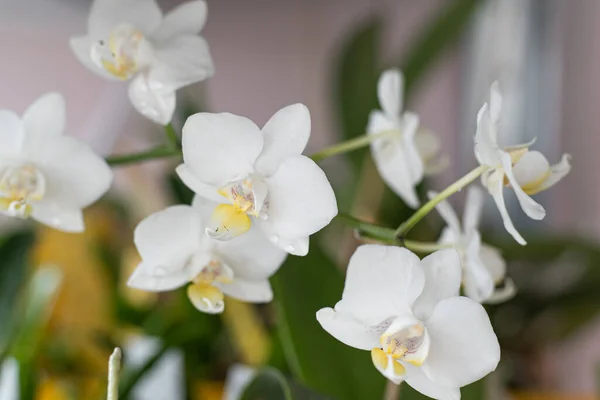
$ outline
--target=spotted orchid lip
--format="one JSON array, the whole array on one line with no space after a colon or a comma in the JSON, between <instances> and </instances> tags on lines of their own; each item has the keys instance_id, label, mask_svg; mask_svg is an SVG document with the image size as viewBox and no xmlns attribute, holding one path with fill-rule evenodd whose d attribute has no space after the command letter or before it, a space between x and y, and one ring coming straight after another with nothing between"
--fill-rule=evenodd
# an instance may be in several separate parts
<instances>
[{"instance_id":1,"label":"spotted orchid lip","mask_svg":"<svg viewBox=\"0 0 600 400\"><path fill-rule=\"evenodd\" d=\"M419 366L423 364L429 352L429 337L425 326L421 321L414 320L407 325L405 320L395 320L381 336L380 340L382 351L394 359L394 360L407 362L416 366Z\"/></svg>"},{"instance_id":2,"label":"spotted orchid lip","mask_svg":"<svg viewBox=\"0 0 600 400\"><path fill-rule=\"evenodd\" d=\"M217 193L227 199L231 204L221 204L216 207L211 217L206 231L207 235L214 239L223 241L230 240L246 232L250 229L252 222L250 218L252 216L264 220L268 218L269 201L268 198L268 189L265 183L259 177L247 177L218 189Z\"/></svg>"}]
</instances>

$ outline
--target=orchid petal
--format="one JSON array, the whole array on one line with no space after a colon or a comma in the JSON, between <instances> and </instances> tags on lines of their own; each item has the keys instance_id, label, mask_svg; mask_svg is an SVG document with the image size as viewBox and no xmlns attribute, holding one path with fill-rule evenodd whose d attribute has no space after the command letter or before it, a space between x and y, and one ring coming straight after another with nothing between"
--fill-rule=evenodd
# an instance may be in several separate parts
<instances>
[{"instance_id":1,"label":"orchid petal","mask_svg":"<svg viewBox=\"0 0 600 400\"><path fill-rule=\"evenodd\" d=\"M488 182L488 189L493 198L502 218L503 223L506 230L518 243L522 245L526 245L525 239L521 236L514 226L510 217L507 210L503 195L503 175L494 179L490 178Z\"/></svg>"},{"instance_id":2,"label":"orchid petal","mask_svg":"<svg viewBox=\"0 0 600 400\"><path fill-rule=\"evenodd\" d=\"M267 176L274 174L281 163L290 157L294 156L301 155L305 148L310 135L311 125L311 120L308 108L302 104L294 104L283 108L276 113L271 118L265 125L262 130L264 142L263 150L257 161L256 166L257 170Z\"/></svg>"},{"instance_id":3,"label":"orchid petal","mask_svg":"<svg viewBox=\"0 0 600 400\"><path fill-rule=\"evenodd\" d=\"M531 218L536 220L540 220L544 218L546 214L544 208L525 193L517 181L512 171L512 163L510 154L502 151L501 158L502 166L507 178L510 183L525 214Z\"/></svg>"},{"instance_id":4,"label":"orchid petal","mask_svg":"<svg viewBox=\"0 0 600 400\"><path fill-rule=\"evenodd\" d=\"M63 135L65 128L65 124L66 114L64 98L59 93L49 93L42 96L29 106L25 112L22 119L25 130L25 147L44 145L43 142Z\"/></svg>"},{"instance_id":5,"label":"orchid petal","mask_svg":"<svg viewBox=\"0 0 600 400\"><path fill-rule=\"evenodd\" d=\"M390 317L410 313L414 303L423 291L425 283L425 274L422 269L418 257L408 250L396 247L379 245L361 245L355 252L350 260L346 275L346 280L342 300L336 304L335 310L351 315L358 321L369 326L377 326Z\"/></svg>"},{"instance_id":6,"label":"orchid petal","mask_svg":"<svg viewBox=\"0 0 600 400\"><path fill-rule=\"evenodd\" d=\"M464 211L463 216L463 228L465 232L469 232L477 229L480 221L484 198L483 195L483 191L479 188L475 186L470 186L467 192Z\"/></svg>"},{"instance_id":7,"label":"orchid petal","mask_svg":"<svg viewBox=\"0 0 600 400\"><path fill-rule=\"evenodd\" d=\"M244 178L254 172L254 164L263 148L263 137L257 126L247 118L227 113L214 114L206 113L197 113L188 118L183 128L182 143L184 162L197 179L207 184L220 187L230 182Z\"/></svg>"},{"instance_id":8,"label":"orchid petal","mask_svg":"<svg viewBox=\"0 0 600 400\"><path fill-rule=\"evenodd\" d=\"M485 309L478 303L468 298L462 297L453 297L441 301L435 308L431 317L427 322L427 330L431 339L430 349L427 359L421 368L430 379L439 384L449 387L461 387L474 382L484 377L495 369L500 359L500 347Z\"/></svg>"},{"instance_id":9,"label":"orchid petal","mask_svg":"<svg viewBox=\"0 0 600 400\"><path fill-rule=\"evenodd\" d=\"M255 281L251 280L247 280L236 277L232 282L227 284L215 283L215 285L222 290L225 295L229 296L241 301L255 303L267 303L273 300L273 294L271 286L267 279L259 280Z\"/></svg>"},{"instance_id":10,"label":"orchid petal","mask_svg":"<svg viewBox=\"0 0 600 400\"><path fill-rule=\"evenodd\" d=\"M152 32L158 28L162 21L162 13L155 0L95 0L90 11L88 22L88 31L93 39L101 39L107 37L111 31L113 29L120 24L127 23L134 26L146 35Z\"/></svg>"},{"instance_id":11,"label":"orchid petal","mask_svg":"<svg viewBox=\"0 0 600 400\"><path fill-rule=\"evenodd\" d=\"M304 156L294 156L286 159L280 166L276 173L265 180L269 188L269 217L265 220L259 220L260 226L274 243L280 246L278 238L294 239L307 237L328 225L338 212L335 195L325 174L314 161Z\"/></svg>"},{"instance_id":12,"label":"orchid petal","mask_svg":"<svg viewBox=\"0 0 600 400\"><path fill-rule=\"evenodd\" d=\"M403 102L404 80L401 72L397 69L391 69L382 73L382 74L378 82L377 91L380 104L383 111L389 116L398 116L402 110Z\"/></svg>"},{"instance_id":13,"label":"orchid petal","mask_svg":"<svg viewBox=\"0 0 600 400\"><path fill-rule=\"evenodd\" d=\"M413 309L416 316L423 321L429 318L435 307L441 301L450 297L458 296L460 288L462 275L460 255L455 249L446 249L437 251L426 257L421 262L421 267L425 275L425 284L422 292L414 304Z\"/></svg>"},{"instance_id":14,"label":"orchid petal","mask_svg":"<svg viewBox=\"0 0 600 400\"><path fill-rule=\"evenodd\" d=\"M201 31L205 24L207 17L207 6L205 1L199 0L195 0L181 4L165 15L161 25L152 35L153 39L158 42L164 42L176 37L186 35L196 35Z\"/></svg>"},{"instance_id":15,"label":"orchid petal","mask_svg":"<svg viewBox=\"0 0 600 400\"><path fill-rule=\"evenodd\" d=\"M174 89L165 87L162 82L152 79L145 72L136 76L130 83L128 93L131 101L136 110L147 118L161 125L166 125L171 121L175 108L176 99Z\"/></svg>"}]
</instances>

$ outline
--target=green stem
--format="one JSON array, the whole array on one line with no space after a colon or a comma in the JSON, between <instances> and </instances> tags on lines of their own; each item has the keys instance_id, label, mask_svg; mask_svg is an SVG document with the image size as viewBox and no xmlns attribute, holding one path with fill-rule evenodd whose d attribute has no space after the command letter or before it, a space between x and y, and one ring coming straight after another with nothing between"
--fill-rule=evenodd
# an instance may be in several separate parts
<instances>
[{"instance_id":1,"label":"green stem","mask_svg":"<svg viewBox=\"0 0 600 400\"><path fill-rule=\"evenodd\" d=\"M176 132L171 123L170 123L166 125L165 126L165 134L167 138L168 143L168 147L171 149L178 149L180 148L180 144L179 139Z\"/></svg>"},{"instance_id":2,"label":"green stem","mask_svg":"<svg viewBox=\"0 0 600 400\"><path fill-rule=\"evenodd\" d=\"M407 220L398 227L395 232L395 236L399 238L403 237L422 219L430 212L434 209L436 205L453 194L461 190L481 175L485 171L489 168L486 166L479 166L458 180L425 204L420 208Z\"/></svg>"},{"instance_id":3,"label":"green stem","mask_svg":"<svg viewBox=\"0 0 600 400\"><path fill-rule=\"evenodd\" d=\"M375 140L396 133L396 131L385 131L375 134L367 134L348 140L339 143L326 148L309 156L316 162L317 162L329 157L336 155L345 153L359 149L368 145Z\"/></svg>"},{"instance_id":4,"label":"green stem","mask_svg":"<svg viewBox=\"0 0 600 400\"><path fill-rule=\"evenodd\" d=\"M166 158L170 157L181 156L181 151L176 148L169 148L162 146L146 151L118 156L112 156L105 159L107 163L112 166L119 166L128 164L141 162L148 161L159 158Z\"/></svg>"},{"instance_id":5,"label":"green stem","mask_svg":"<svg viewBox=\"0 0 600 400\"><path fill-rule=\"evenodd\" d=\"M411 240L400 241L395 233L394 229L384 227L362 221L354 217L341 213L337 216L350 226L354 227L359 235L382 243L404 247L412 251L420 253L430 253L447 248L453 248L449 245L443 245L433 242L423 242Z\"/></svg>"},{"instance_id":6,"label":"green stem","mask_svg":"<svg viewBox=\"0 0 600 400\"><path fill-rule=\"evenodd\" d=\"M394 234L396 232L392 229L365 222L347 214L339 213L337 218L344 221L348 225L356 229L359 236L363 236L382 242L390 244L399 244Z\"/></svg>"}]
</instances>

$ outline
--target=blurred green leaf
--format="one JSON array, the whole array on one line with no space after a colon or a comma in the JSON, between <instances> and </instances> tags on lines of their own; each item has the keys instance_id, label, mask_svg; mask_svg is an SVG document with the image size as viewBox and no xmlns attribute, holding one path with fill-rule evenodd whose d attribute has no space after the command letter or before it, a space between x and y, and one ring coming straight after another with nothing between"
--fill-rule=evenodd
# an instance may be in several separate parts
<instances>
[{"instance_id":1,"label":"blurred green leaf","mask_svg":"<svg viewBox=\"0 0 600 400\"><path fill-rule=\"evenodd\" d=\"M456 0L451 2L447 2L445 8L439 11L436 17L429 23L425 27L418 37L412 44L407 54L399 64L405 76L405 90L407 98L411 96L416 85L427 73L447 48L456 43L466 28L478 5L482 4L482 0Z\"/></svg>"},{"instance_id":2,"label":"blurred green leaf","mask_svg":"<svg viewBox=\"0 0 600 400\"><path fill-rule=\"evenodd\" d=\"M343 140L350 139L365 134L365 130L371 110L377 108L377 97L376 90L380 69L378 65L378 52L381 34L381 22L377 20L371 20L359 28L343 47L334 70L338 70L334 82L334 97L336 109L340 120ZM357 171L362 163L367 148L347 154L352 163L352 167Z\"/></svg>"},{"instance_id":3,"label":"blurred green leaf","mask_svg":"<svg viewBox=\"0 0 600 400\"><path fill-rule=\"evenodd\" d=\"M465 387L461 388L461 400L480 400L485 398L485 378Z\"/></svg>"},{"instance_id":4,"label":"blurred green leaf","mask_svg":"<svg viewBox=\"0 0 600 400\"><path fill-rule=\"evenodd\" d=\"M369 352L354 349L341 343L327 333L316 320L315 314L321 308L334 305L341 297L344 279L342 274L337 268L315 244L316 240L312 238L311 252L305 257L291 257L272 279L272 283L279 312L278 328L284 350L292 371L297 379L318 392L338 399L360 399L381 398L384 388L384 379L372 365Z\"/></svg>"},{"instance_id":5,"label":"blurred green leaf","mask_svg":"<svg viewBox=\"0 0 600 400\"><path fill-rule=\"evenodd\" d=\"M597 306L600 302L600 267L600 245L578 237L537 236L528 238L528 246L523 247L508 239L499 240L487 239L486 241L500 248L504 257L509 263L509 275L513 278L518 289L517 295L510 301L490 308L491 314L503 345L514 349L516 345L525 348L542 345L549 341L564 338L588 322L597 315ZM503 335L506 325L510 325L510 336ZM511 339L518 336L520 340L516 341Z\"/></svg>"},{"instance_id":6,"label":"blurred green leaf","mask_svg":"<svg viewBox=\"0 0 600 400\"><path fill-rule=\"evenodd\" d=\"M193 191L186 186L177 175L174 171L173 173L168 176L167 181L172 193L174 199L176 204L191 204L194 195Z\"/></svg>"},{"instance_id":7,"label":"blurred green leaf","mask_svg":"<svg viewBox=\"0 0 600 400\"><path fill-rule=\"evenodd\" d=\"M62 272L56 267L49 266L38 269L33 275L27 289L24 299L24 308L20 309L21 313L14 341L11 346L11 353L19 363L20 386L21 400L33 400L39 372L35 366L43 336L56 300L62 279Z\"/></svg>"},{"instance_id":8,"label":"blurred green leaf","mask_svg":"<svg viewBox=\"0 0 600 400\"><path fill-rule=\"evenodd\" d=\"M0 243L0 328L0 355L5 353L12 333L14 328L17 298L26 281L29 265L28 255L35 239L33 232L22 232L3 238Z\"/></svg>"},{"instance_id":9,"label":"blurred green leaf","mask_svg":"<svg viewBox=\"0 0 600 400\"><path fill-rule=\"evenodd\" d=\"M326 398L321 395L314 392L293 382L288 381L281 372L273 368L266 368L258 372L256 376L249 384L244 391L241 400L325 400Z\"/></svg>"}]
</instances>

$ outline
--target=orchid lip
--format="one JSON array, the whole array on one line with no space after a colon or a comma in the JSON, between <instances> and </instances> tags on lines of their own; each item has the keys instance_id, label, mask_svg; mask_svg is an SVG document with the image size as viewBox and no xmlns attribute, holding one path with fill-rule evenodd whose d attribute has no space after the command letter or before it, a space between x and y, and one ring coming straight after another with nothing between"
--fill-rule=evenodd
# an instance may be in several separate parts
<instances>
[{"instance_id":1,"label":"orchid lip","mask_svg":"<svg viewBox=\"0 0 600 400\"><path fill-rule=\"evenodd\" d=\"M228 266L224 264L217 258L213 258L205 265L191 282L187 289L188 298L197 309L203 312L214 314L223 312L224 308L224 295L222 291L216 284L227 284L232 282L234 278L234 273ZM199 255L195 255L190 258L189 263L201 262L205 258Z\"/></svg>"},{"instance_id":2,"label":"orchid lip","mask_svg":"<svg viewBox=\"0 0 600 400\"><path fill-rule=\"evenodd\" d=\"M144 36L143 33L136 28L128 24L121 24L114 28L110 33L107 40L99 40L92 46L91 53L91 57L98 67L103 69L112 75L122 80L127 80L131 78L150 63L152 56L151 46Z\"/></svg>"},{"instance_id":3,"label":"orchid lip","mask_svg":"<svg viewBox=\"0 0 600 400\"><path fill-rule=\"evenodd\" d=\"M26 218L32 214L33 210L32 202L43 200L46 189L46 180L43 174L35 165L27 163L16 167L10 167L4 170L0 178L0 211L12 216Z\"/></svg>"},{"instance_id":4,"label":"orchid lip","mask_svg":"<svg viewBox=\"0 0 600 400\"><path fill-rule=\"evenodd\" d=\"M413 319L409 321L399 318L392 322L386 331L381 335L380 340L382 351L395 360L407 362L417 366L421 366L427 357L429 350L429 337L426 329L423 323Z\"/></svg>"},{"instance_id":5,"label":"orchid lip","mask_svg":"<svg viewBox=\"0 0 600 400\"><path fill-rule=\"evenodd\" d=\"M211 217L206 230L207 235L214 239L223 241L230 240L248 231L251 227L252 222L250 217L255 217L261 220L268 219L269 206L268 191L267 185L258 177L249 177L235 181L218 189L218 193L230 202L230 204L221 204L216 207Z\"/></svg>"}]
</instances>

